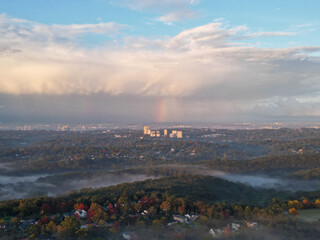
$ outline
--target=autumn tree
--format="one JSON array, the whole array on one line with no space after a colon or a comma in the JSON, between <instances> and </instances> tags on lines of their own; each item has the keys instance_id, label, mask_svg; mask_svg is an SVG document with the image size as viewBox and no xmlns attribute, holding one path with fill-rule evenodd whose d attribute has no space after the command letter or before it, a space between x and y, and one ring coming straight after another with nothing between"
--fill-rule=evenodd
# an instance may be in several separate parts
<instances>
[{"instance_id":1,"label":"autumn tree","mask_svg":"<svg viewBox=\"0 0 320 240\"><path fill-rule=\"evenodd\" d=\"M183 206L179 206L178 209L179 214L181 214L181 215L185 213L185 207Z\"/></svg>"},{"instance_id":2,"label":"autumn tree","mask_svg":"<svg viewBox=\"0 0 320 240\"><path fill-rule=\"evenodd\" d=\"M74 210L86 210L89 208L83 203L78 203L74 205Z\"/></svg>"},{"instance_id":3,"label":"autumn tree","mask_svg":"<svg viewBox=\"0 0 320 240\"><path fill-rule=\"evenodd\" d=\"M100 219L101 220L105 221L109 218L108 217L107 213L103 210L101 206L95 203L92 203L89 210L88 211L88 216L92 219L87 219L99 224Z\"/></svg>"},{"instance_id":4,"label":"autumn tree","mask_svg":"<svg viewBox=\"0 0 320 240\"><path fill-rule=\"evenodd\" d=\"M46 226L46 230L47 232L56 233L57 231L57 227L55 223L56 222L50 221Z\"/></svg>"},{"instance_id":5,"label":"autumn tree","mask_svg":"<svg viewBox=\"0 0 320 240\"><path fill-rule=\"evenodd\" d=\"M74 217L70 217L68 216L64 219L65 220L61 222L60 227L60 229L58 226L58 235L65 237L71 237L75 235L76 232L76 230L77 232L80 226L79 220L78 222Z\"/></svg>"},{"instance_id":6,"label":"autumn tree","mask_svg":"<svg viewBox=\"0 0 320 240\"><path fill-rule=\"evenodd\" d=\"M294 215L298 215L299 213L299 211L295 208L290 208L288 212L290 213L288 214Z\"/></svg>"},{"instance_id":7,"label":"autumn tree","mask_svg":"<svg viewBox=\"0 0 320 240\"><path fill-rule=\"evenodd\" d=\"M244 210L244 214L246 219L250 219L251 217L251 208L248 206L246 206Z\"/></svg>"},{"instance_id":8,"label":"autumn tree","mask_svg":"<svg viewBox=\"0 0 320 240\"><path fill-rule=\"evenodd\" d=\"M171 206L170 202L166 201L164 201L160 206L161 209L166 213L171 210Z\"/></svg>"}]
</instances>

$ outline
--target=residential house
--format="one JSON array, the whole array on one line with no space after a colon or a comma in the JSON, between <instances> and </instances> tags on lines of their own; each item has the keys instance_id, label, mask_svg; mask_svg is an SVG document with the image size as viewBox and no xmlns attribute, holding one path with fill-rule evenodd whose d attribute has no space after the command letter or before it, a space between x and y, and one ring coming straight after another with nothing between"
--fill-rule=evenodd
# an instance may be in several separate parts
<instances>
[{"instance_id":1,"label":"residential house","mask_svg":"<svg viewBox=\"0 0 320 240\"><path fill-rule=\"evenodd\" d=\"M188 218L184 216L180 215L173 215L173 219L176 221L180 222L181 223L187 223L188 222Z\"/></svg>"},{"instance_id":2,"label":"residential house","mask_svg":"<svg viewBox=\"0 0 320 240\"><path fill-rule=\"evenodd\" d=\"M84 210L78 209L80 210L75 211L75 214L73 215L78 215L81 219L82 217L82 219L87 217L87 212Z\"/></svg>"}]
</instances>

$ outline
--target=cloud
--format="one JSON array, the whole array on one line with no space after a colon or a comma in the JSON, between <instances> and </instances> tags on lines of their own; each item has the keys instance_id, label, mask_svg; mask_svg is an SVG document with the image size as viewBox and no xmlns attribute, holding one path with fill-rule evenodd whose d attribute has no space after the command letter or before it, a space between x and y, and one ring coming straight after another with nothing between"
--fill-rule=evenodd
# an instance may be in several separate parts
<instances>
[{"instance_id":1,"label":"cloud","mask_svg":"<svg viewBox=\"0 0 320 240\"><path fill-rule=\"evenodd\" d=\"M90 24L79 24L61 25L55 24L51 25L47 25L21 19L10 18L5 14L0 14L0 30L1 38L0 40L2 44L1 47L3 47L5 43L14 45L15 44L23 42L28 42L29 44L33 42L39 43L42 42L46 44L49 42L60 42L73 40L81 35L89 34L90 33L94 34L115 35L119 33L121 29L129 27L128 26L115 23L111 22L104 23ZM8 46L5 46L6 49Z\"/></svg>"},{"instance_id":2,"label":"cloud","mask_svg":"<svg viewBox=\"0 0 320 240\"><path fill-rule=\"evenodd\" d=\"M196 17L196 13L193 11L188 10L184 10L184 11L171 12L165 15L158 17L157 20L164 23L168 24L172 24L172 23L181 21L182 20L188 19L192 19Z\"/></svg>"},{"instance_id":3,"label":"cloud","mask_svg":"<svg viewBox=\"0 0 320 240\"><path fill-rule=\"evenodd\" d=\"M160 1L154 0L122 0L121 3L126 6L134 10L145 11L153 12L159 14L164 14L154 19L161 22L167 24L171 24L175 22L179 22L184 20L188 20L196 18L198 16L197 12L191 9L191 7L199 3L201 0L164 0Z\"/></svg>"},{"instance_id":4,"label":"cloud","mask_svg":"<svg viewBox=\"0 0 320 240\"><path fill-rule=\"evenodd\" d=\"M172 37L165 36L153 39L131 36L121 37L119 41L112 42L94 49L88 49L77 44L78 37L87 32L108 34L114 30L96 25L85 25L49 26L17 19L11 19L2 15L1 19L0 60L0 94L8 96L26 96L31 95L64 97L69 96L85 96L102 95L107 97L108 107L99 107L100 111L113 111L117 109L119 115L129 111L133 116L135 111L129 110L139 105L141 113L145 112L144 106L151 110L156 107L152 104L148 106L142 102L156 102L160 99L167 99L167 120L187 119L200 120L228 116L264 113L274 116L284 114L320 115L318 103L301 102L297 104L285 99L297 99L310 96L317 96L320 90L320 59L311 55L320 50L320 47L264 48L255 47L245 42L246 36L268 37L272 35L282 36L287 34L278 32L250 33L246 26L227 28L221 23L215 22L183 31ZM234 39L243 39L241 46ZM67 33L67 37L60 36L63 31ZM281 99L286 102L275 102L274 99Z\"/></svg>"},{"instance_id":5,"label":"cloud","mask_svg":"<svg viewBox=\"0 0 320 240\"><path fill-rule=\"evenodd\" d=\"M296 34L297 33L291 32L255 32L257 33L252 33L242 37L247 38L262 38L278 36L292 36Z\"/></svg>"},{"instance_id":6,"label":"cloud","mask_svg":"<svg viewBox=\"0 0 320 240\"><path fill-rule=\"evenodd\" d=\"M155 10L159 11L164 9L165 10L170 10L174 9L175 10L188 7L188 6L197 4L201 1L199 0L160 0L162 1L156 0L121 0L122 4L126 5L132 9L139 10Z\"/></svg>"},{"instance_id":7,"label":"cloud","mask_svg":"<svg viewBox=\"0 0 320 240\"><path fill-rule=\"evenodd\" d=\"M304 102L301 101L297 98L293 97L289 97L287 98L282 98L270 99L270 101L266 104L258 104L254 107L253 111L261 115L268 116L282 116L299 117L303 116L308 117L316 117L320 116L320 101Z\"/></svg>"}]
</instances>

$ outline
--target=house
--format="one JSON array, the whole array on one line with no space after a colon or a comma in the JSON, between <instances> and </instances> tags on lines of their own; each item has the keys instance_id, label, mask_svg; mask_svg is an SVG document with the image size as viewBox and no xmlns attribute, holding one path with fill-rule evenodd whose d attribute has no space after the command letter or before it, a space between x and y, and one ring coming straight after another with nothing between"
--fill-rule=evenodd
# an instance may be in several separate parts
<instances>
[{"instance_id":1,"label":"house","mask_svg":"<svg viewBox=\"0 0 320 240\"><path fill-rule=\"evenodd\" d=\"M63 216L64 218L68 216L70 217L74 215L74 212L66 212L68 213L63 213Z\"/></svg>"},{"instance_id":2,"label":"house","mask_svg":"<svg viewBox=\"0 0 320 240\"><path fill-rule=\"evenodd\" d=\"M139 216L139 214L137 213L133 214L129 214L129 217L132 219L137 219Z\"/></svg>"},{"instance_id":3,"label":"house","mask_svg":"<svg viewBox=\"0 0 320 240\"><path fill-rule=\"evenodd\" d=\"M86 218L87 216L87 212L84 210L78 209L80 210L75 211L75 214L73 215L77 215L81 218Z\"/></svg>"},{"instance_id":4,"label":"house","mask_svg":"<svg viewBox=\"0 0 320 240\"><path fill-rule=\"evenodd\" d=\"M258 223L256 222L246 222L248 228L255 229L258 227Z\"/></svg>"},{"instance_id":5,"label":"house","mask_svg":"<svg viewBox=\"0 0 320 240\"><path fill-rule=\"evenodd\" d=\"M144 216L148 215L148 211L146 210L145 210L140 214Z\"/></svg>"},{"instance_id":6,"label":"house","mask_svg":"<svg viewBox=\"0 0 320 240\"><path fill-rule=\"evenodd\" d=\"M5 230L9 228L9 225L5 224L0 224L0 230Z\"/></svg>"},{"instance_id":7,"label":"house","mask_svg":"<svg viewBox=\"0 0 320 240\"><path fill-rule=\"evenodd\" d=\"M30 220L22 220L20 226L18 227L22 230L27 228L31 226L32 225L36 224L37 221L33 219L28 219Z\"/></svg>"},{"instance_id":8,"label":"house","mask_svg":"<svg viewBox=\"0 0 320 240\"><path fill-rule=\"evenodd\" d=\"M210 229L209 233L212 238L216 238L217 235L216 234L214 230L212 229Z\"/></svg>"},{"instance_id":9,"label":"house","mask_svg":"<svg viewBox=\"0 0 320 240\"><path fill-rule=\"evenodd\" d=\"M106 222L105 225L106 227L110 227L114 226L114 222Z\"/></svg>"},{"instance_id":10,"label":"house","mask_svg":"<svg viewBox=\"0 0 320 240\"><path fill-rule=\"evenodd\" d=\"M234 231L238 231L241 226L240 224L236 223L232 223L231 225L231 229Z\"/></svg>"},{"instance_id":11,"label":"house","mask_svg":"<svg viewBox=\"0 0 320 240\"><path fill-rule=\"evenodd\" d=\"M178 223L178 222L175 221L173 222L168 223L168 226L172 226Z\"/></svg>"},{"instance_id":12,"label":"house","mask_svg":"<svg viewBox=\"0 0 320 240\"><path fill-rule=\"evenodd\" d=\"M123 234L122 232L122 237L127 240L130 240L131 238L131 233L129 232L124 232Z\"/></svg>"},{"instance_id":13,"label":"house","mask_svg":"<svg viewBox=\"0 0 320 240\"><path fill-rule=\"evenodd\" d=\"M131 240L140 239L135 232L123 232L122 234L122 238L126 240Z\"/></svg>"},{"instance_id":14,"label":"house","mask_svg":"<svg viewBox=\"0 0 320 240\"><path fill-rule=\"evenodd\" d=\"M99 225L95 224L84 224L86 225L81 225L80 228L86 229L91 226L92 227L99 227Z\"/></svg>"},{"instance_id":15,"label":"house","mask_svg":"<svg viewBox=\"0 0 320 240\"><path fill-rule=\"evenodd\" d=\"M122 238L128 240L138 239L135 237L135 234L131 232L123 232L122 234Z\"/></svg>"},{"instance_id":16,"label":"house","mask_svg":"<svg viewBox=\"0 0 320 240\"><path fill-rule=\"evenodd\" d=\"M194 221L199 218L199 216L194 214L188 215L190 214L186 214L185 217L189 219L187 220Z\"/></svg>"},{"instance_id":17,"label":"house","mask_svg":"<svg viewBox=\"0 0 320 240\"><path fill-rule=\"evenodd\" d=\"M173 219L178 222L183 223L187 223L188 222L188 218L184 216L180 215L173 215Z\"/></svg>"}]
</instances>

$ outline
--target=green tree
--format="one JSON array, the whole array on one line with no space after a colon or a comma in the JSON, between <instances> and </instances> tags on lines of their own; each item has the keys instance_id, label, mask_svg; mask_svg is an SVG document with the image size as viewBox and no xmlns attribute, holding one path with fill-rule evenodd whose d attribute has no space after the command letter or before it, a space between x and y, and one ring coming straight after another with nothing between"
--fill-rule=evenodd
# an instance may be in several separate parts
<instances>
[{"instance_id":1,"label":"green tree","mask_svg":"<svg viewBox=\"0 0 320 240\"><path fill-rule=\"evenodd\" d=\"M60 225L62 228L59 233L60 236L67 237L71 237L75 235L75 234L79 229L80 225L79 221L78 221L73 217L71 217L67 216L61 223Z\"/></svg>"}]
</instances>

